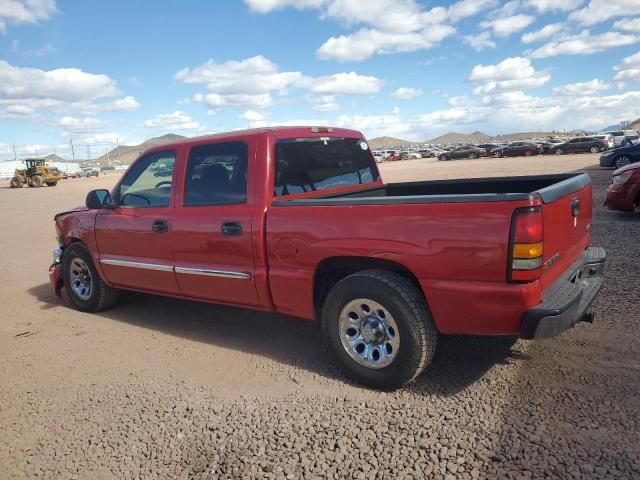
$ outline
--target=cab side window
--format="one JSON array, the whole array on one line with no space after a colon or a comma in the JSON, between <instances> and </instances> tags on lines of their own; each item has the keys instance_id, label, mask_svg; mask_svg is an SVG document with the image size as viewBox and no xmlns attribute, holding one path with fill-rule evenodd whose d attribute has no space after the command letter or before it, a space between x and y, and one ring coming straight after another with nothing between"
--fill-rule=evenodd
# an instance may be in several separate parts
<instances>
[{"instance_id":1,"label":"cab side window","mask_svg":"<svg viewBox=\"0 0 640 480\"><path fill-rule=\"evenodd\" d=\"M169 206L171 194L175 157L175 151L166 151L148 155L138 160L126 174L116 193L116 200L119 206L128 207L165 207Z\"/></svg>"},{"instance_id":2,"label":"cab side window","mask_svg":"<svg viewBox=\"0 0 640 480\"><path fill-rule=\"evenodd\" d=\"M248 147L244 142L221 142L207 145L198 146L191 149L187 163L184 206L196 206L242 204L247 202Z\"/></svg>"}]
</instances>

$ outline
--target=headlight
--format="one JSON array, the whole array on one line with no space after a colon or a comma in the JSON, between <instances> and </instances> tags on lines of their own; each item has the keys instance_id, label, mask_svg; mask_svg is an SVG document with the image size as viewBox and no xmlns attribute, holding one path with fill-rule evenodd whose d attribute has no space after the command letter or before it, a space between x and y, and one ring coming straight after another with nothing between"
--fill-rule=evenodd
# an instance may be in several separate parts
<instances>
[{"instance_id":1,"label":"headlight","mask_svg":"<svg viewBox=\"0 0 640 480\"><path fill-rule=\"evenodd\" d=\"M620 175L613 176L612 181L612 183L617 184L622 184L629 180L629 179L632 175L632 172L628 172Z\"/></svg>"}]
</instances>

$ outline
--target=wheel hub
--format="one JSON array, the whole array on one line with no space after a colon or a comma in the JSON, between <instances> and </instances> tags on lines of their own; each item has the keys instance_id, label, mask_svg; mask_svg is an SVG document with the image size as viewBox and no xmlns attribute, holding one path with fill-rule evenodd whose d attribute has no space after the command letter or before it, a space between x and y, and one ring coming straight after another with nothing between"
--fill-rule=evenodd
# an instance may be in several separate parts
<instances>
[{"instance_id":1,"label":"wheel hub","mask_svg":"<svg viewBox=\"0 0 640 480\"><path fill-rule=\"evenodd\" d=\"M342 309L339 319L339 329L341 342L344 349L349 356L360 365L373 369L381 369L391 364L396 357L400 346L400 337L397 325L393 317L387 309L379 303L370 299L360 298L349 302Z\"/></svg>"}]
</instances>

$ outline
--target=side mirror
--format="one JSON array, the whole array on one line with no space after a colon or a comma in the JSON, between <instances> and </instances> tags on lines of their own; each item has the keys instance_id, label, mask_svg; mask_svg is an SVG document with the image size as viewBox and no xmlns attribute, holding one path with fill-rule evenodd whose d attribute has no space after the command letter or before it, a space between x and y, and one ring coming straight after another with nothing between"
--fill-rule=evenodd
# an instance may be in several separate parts
<instances>
[{"instance_id":1,"label":"side mirror","mask_svg":"<svg viewBox=\"0 0 640 480\"><path fill-rule=\"evenodd\" d=\"M85 203L88 208L93 209L100 209L111 203L111 199L110 192L105 189L99 189L90 191L87 195Z\"/></svg>"}]
</instances>

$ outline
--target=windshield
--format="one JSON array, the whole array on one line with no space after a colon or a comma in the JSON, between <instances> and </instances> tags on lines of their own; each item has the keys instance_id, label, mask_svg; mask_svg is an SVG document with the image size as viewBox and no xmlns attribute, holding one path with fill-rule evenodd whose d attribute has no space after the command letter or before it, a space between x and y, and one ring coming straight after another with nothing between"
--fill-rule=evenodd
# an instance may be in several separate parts
<instances>
[{"instance_id":1,"label":"windshield","mask_svg":"<svg viewBox=\"0 0 640 480\"><path fill-rule=\"evenodd\" d=\"M372 154L367 144L363 139L322 137L320 138L300 138L281 140L276 143L276 162L274 195L279 196L358 185L377 181L379 177Z\"/></svg>"}]
</instances>

